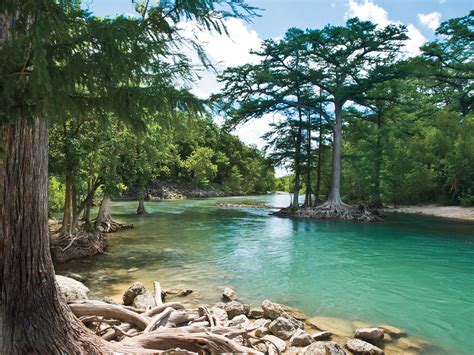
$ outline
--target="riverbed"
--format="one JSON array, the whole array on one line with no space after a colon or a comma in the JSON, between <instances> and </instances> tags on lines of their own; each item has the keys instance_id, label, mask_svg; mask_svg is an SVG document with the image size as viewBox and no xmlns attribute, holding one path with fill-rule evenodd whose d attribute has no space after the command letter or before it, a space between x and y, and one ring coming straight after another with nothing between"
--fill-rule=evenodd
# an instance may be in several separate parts
<instances>
[{"instance_id":1,"label":"riverbed","mask_svg":"<svg viewBox=\"0 0 474 355\"><path fill-rule=\"evenodd\" d=\"M93 297L112 296L118 299L131 282L140 280L150 288L152 281L158 280L164 289L194 289L190 302L214 303L220 300L220 294L224 286L232 286L237 292L241 301L259 305L264 298L296 307L308 315L342 318L351 322L360 321L374 325L387 323L406 330L410 335L423 338L435 345L439 353L471 354L474 344L474 223L448 220L431 217L396 214L388 214L384 221L373 223L338 221L324 221L294 220L270 216L270 209L245 207L255 203L279 207L289 205L289 195L275 195L153 202L147 203L148 216L140 217L134 215L137 206L136 202L116 202L111 209L115 218L136 225L133 229L108 235L109 247L107 254L59 265L57 269L58 273L75 272L85 277ZM242 205L237 208L218 206L223 203Z\"/></svg>"}]
</instances>

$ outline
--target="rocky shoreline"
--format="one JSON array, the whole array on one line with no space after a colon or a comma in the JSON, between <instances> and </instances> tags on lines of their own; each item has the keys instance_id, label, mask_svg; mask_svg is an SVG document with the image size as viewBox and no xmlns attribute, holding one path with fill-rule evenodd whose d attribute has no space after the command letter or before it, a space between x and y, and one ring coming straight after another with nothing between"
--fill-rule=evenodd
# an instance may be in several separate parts
<instances>
[{"instance_id":1,"label":"rocky shoreline","mask_svg":"<svg viewBox=\"0 0 474 355\"><path fill-rule=\"evenodd\" d=\"M387 212L392 212L406 214L410 214L432 216L444 218L456 219L468 221L474 221L474 207L449 206L429 205L422 206L404 206L386 207L385 210Z\"/></svg>"},{"instance_id":2,"label":"rocky shoreline","mask_svg":"<svg viewBox=\"0 0 474 355\"><path fill-rule=\"evenodd\" d=\"M432 353L437 348L423 339L412 337L404 331L389 325L374 325L358 322L351 322L336 318L320 317L309 317L294 308L264 299L260 307L251 308L250 305L240 302L236 292L231 287L226 287L220 296L216 294L216 303L212 305L187 306L186 298L194 291L171 292L161 289L160 283L154 282L154 291L146 290L142 283L136 282L124 291L121 304L107 297L100 301L88 299L88 287L78 281L68 277L56 276L62 293L74 314L88 327L105 340L112 341L124 347L143 347L150 350L159 350L171 354L222 353L279 354L305 354L338 355L350 354L363 355Z\"/></svg>"}]
</instances>

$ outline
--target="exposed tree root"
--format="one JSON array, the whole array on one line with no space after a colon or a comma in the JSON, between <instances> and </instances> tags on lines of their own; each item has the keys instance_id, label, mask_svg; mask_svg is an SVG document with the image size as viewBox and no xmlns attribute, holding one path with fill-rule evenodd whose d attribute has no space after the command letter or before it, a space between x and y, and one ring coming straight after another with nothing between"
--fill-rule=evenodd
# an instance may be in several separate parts
<instances>
[{"instance_id":1,"label":"exposed tree root","mask_svg":"<svg viewBox=\"0 0 474 355\"><path fill-rule=\"evenodd\" d=\"M110 218L110 219L101 220L100 222L97 222L96 227L97 231L101 232L102 233L111 233L121 231L121 230L133 228L133 224L123 224L116 221Z\"/></svg>"},{"instance_id":2,"label":"exposed tree root","mask_svg":"<svg viewBox=\"0 0 474 355\"><path fill-rule=\"evenodd\" d=\"M97 232L88 232L82 230L70 235L60 233L50 234L50 242L52 257L55 262L64 262L97 254L100 254L104 252L106 248L106 241L103 235Z\"/></svg>"},{"instance_id":3,"label":"exposed tree root","mask_svg":"<svg viewBox=\"0 0 474 355\"><path fill-rule=\"evenodd\" d=\"M315 207L304 207L297 209L291 208L285 208L273 213L274 215L288 217L323 219L357 220L360 221L378 221L383 219L383 218L379 211L368 206L362 205L349 205L341 202L336 203L327 202L323 204Z\"/></svg>"}]
</instances>

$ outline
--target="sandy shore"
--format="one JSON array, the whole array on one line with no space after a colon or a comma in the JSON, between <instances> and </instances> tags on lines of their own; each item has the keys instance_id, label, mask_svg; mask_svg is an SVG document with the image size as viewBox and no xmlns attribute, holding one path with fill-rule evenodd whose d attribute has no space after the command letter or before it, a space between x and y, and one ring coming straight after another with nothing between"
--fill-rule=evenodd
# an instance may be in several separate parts
<instances>
[{"instance_id":1,"label":"sandy shore","mask_svg":"<svg viewBox=\"0 0 474 355\"><path fill-rule=\"evenodd\" d=\"M423 206L402 206L391 208L386 209L387 212L393 212L413 214L427 215L448 218L462 219L463 220L474 221L474 207L447 206L425 205Z\"/></svg>"}]
</instances>

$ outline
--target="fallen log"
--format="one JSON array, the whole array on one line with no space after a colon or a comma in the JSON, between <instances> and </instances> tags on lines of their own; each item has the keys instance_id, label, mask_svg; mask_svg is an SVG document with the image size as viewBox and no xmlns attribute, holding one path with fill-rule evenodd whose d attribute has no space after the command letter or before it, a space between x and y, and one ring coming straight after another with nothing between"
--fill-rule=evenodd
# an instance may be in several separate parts
<instances>
[{"instance_id":1,"label":"fallen log","mask_svg":"<svg viewBox=\"0 0 474 355\"><path fill-rule=\"evenodd\" d=\"M126 323L130 323L136 326L138 329L143 330L147 327L150 321L144 316L119 306L96 301L92 302L87 302L71 304L69 306L74 314L78 317L87 316L101 316L110 319L116 319Z\"/></svg>"}]
</instances>

